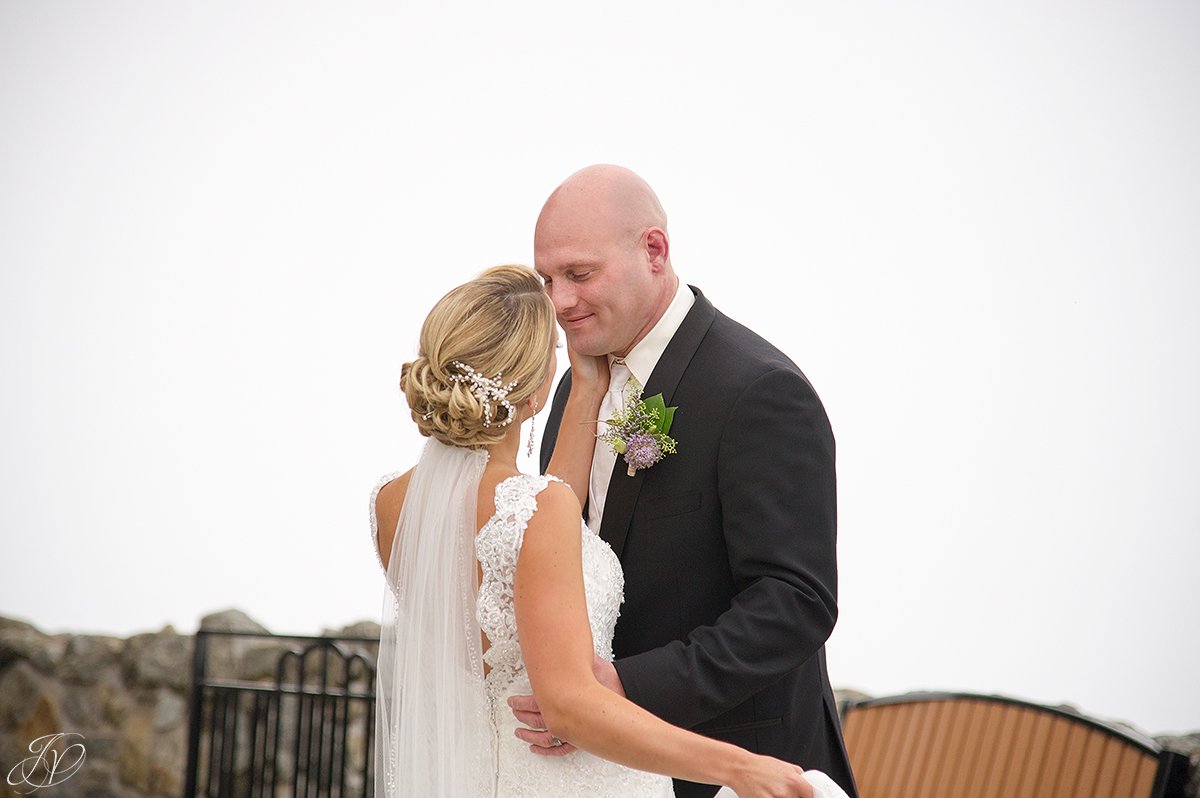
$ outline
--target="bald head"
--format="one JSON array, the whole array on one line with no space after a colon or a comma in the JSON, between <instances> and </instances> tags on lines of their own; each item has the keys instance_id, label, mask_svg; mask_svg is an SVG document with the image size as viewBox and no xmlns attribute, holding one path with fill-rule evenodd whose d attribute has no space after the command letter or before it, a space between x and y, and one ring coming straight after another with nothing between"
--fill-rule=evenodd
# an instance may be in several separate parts
<instances>
[{"instance_id":1,"label":"bald head","mask_svg":"<svg viewBox=\"0 0 1200 798\"><path fill-rule=\"evenodd\" d=\"M572 174L549 196L536 222L534 241L535 266L542 276L568 340L577 351L591 355L613 354L623 356L650 331L669 305L679 285L670 262L665 212L650 186L634 172L616 165L593 165Z\"/></svg>"},{"instance_id":2,"label":"bald head","mask_svg":"<svg viewBox=\"0 0 1200 798\"><path fill-rule=\"evenodd\" d=\"M617 165L600 164L586 167L569 176L550 196L544 205L535 228L535 246L539 234L586 227L628 244L634 244L648 228L656 227L665 231L667 224L666 215L655 193L643 179L631 170Z\"/></svg>"}]
</instances>

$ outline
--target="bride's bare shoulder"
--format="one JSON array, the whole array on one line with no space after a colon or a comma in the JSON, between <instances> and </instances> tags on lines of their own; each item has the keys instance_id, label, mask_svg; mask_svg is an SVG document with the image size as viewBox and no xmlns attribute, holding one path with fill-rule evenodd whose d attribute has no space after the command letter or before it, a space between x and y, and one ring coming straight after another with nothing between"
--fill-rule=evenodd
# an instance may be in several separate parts
<instances>
[{"instance_id":1,"label":"bride's bare shoulder","mask_svg":"<svg viewBox=\"0 0 1200 798\"><path fill-rule=\"evenodd\" d=\"M386 569L392 547L401 510L411 477L412 469L382 485L375 499L375 512L377 527L377 545L381 560Z\"/></svg>"},{"instance_id":2,"label":"bride's bare shoulder","mask_svg":"<svg viewBox=\"0 0 1200 798\"><path fill-rule=\"evenodd\" d=\"M526 535L530 532L546 534L555 530L564 531L572 536L578 533L579 525L582 515L580 503L573 490L566 484L558 480L550 480L537 497L537 511L530 520Z\"/></svg>"},{"instance_id":3,"label":"bride's bare shoulder","mask_svg":"<svg viewBox=\"0 0 1200 798\"><path fill-rule=\"evenodd\" d=\"M397 517L404 500L412 474L412 469L396 477L381 487L376 498L376 505L377 515L384 510L390 510Z\"/></svg>"}]
</instances>

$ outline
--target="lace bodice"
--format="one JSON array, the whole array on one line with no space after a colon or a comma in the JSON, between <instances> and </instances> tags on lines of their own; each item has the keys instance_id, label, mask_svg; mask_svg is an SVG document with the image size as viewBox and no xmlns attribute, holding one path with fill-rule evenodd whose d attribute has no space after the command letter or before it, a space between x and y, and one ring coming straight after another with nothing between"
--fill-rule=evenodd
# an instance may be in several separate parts
<instances>
[{"instance_id":1,"label":"lace bodice","mask_svg":"<svg viewBox=\"0 0 1200 798\"><path fill-rule=\"evenodd\" d=\"M495 491L495 512L476 537L476 551L483 573L478 595L477 618L491 645L483 659L494 673L510 675L523 670L513 603L513 588L516 565L526 526L537 508L537 497L551 481L561 482L557 477L520 474L502 481ZM623 576L619 562L609 546L589 530L581 521L583 568L587 606L595 653L602 658L612 660L612 639L623 598Z\"/></svg>"},{"instance_id":2,"label":"lace bodice","mask_svg":"<svg viewBox=\"0 0 1200 798\"><path fill-rule=\"evenodd\" d=\"M527 524L537 509L537 497L555 477L521 474L502 481L495 490L495 512L476 537L476 551L483 573L477 601L477 618L491 645L483 660L492 668L485 680L497 736L497 798L545 798L568 795L585 795L591 798L668 798L673 795L670 778L632 770L581 751L562 757L535 756L514 733L518 723L504 700L511 695L529 695L531 690L523 662L516 625L513 590L515 572ZM612 660L612 638L623 598L624 578L618 558L609 546L580 520L585 594L595 653L602 658Z\"/></svg>"}]
</instances>

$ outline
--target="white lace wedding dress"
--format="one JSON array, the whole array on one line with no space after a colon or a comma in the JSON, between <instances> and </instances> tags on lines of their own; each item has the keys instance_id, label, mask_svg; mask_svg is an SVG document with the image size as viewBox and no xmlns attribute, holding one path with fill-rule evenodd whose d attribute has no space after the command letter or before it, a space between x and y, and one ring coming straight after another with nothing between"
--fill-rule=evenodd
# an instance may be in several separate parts
<instances>
[{"instance_id":1,"label":"white lace wedding dress","mask_svg":"<svg viewBox=\"0 0 1200 798\"><path fill-rule=\"evenodd\" d=\"M475 552L484 574L478 591L476 617L491 645L482 660L491 668L484 681L494 739L495 798L557 798L561 796L584 796L588 798L671 798L673 792L671 778L624 767L580 750L561 757L536 756L513 732L520 725L505 701L511 695L531 695L517 633L513 597L514 576L526 526L537 508L537 497L555 477L520 474L503 480L495 490L495 512L475 538ZM589 619L596 655L612 660L612 639L623 596L624 578L618 558L607 544L581 522L583 571ZM372 533L375 537L375 497L390 477L382 480L371 496Z\"/></svg>"},{"instance_id":2,"label":"white lace wedding dress","mask_svg":"<svg viewBox=\"0 0 1200 798\"><path fill-rule=\"evenodd\" d=\"M561 757L537 756L513 732L520 725L505 702L508 696L532 694L518 641L513 602L513 579L526 525L537 508L536 497L554 477L523 475L507 478L495 488L495 513L476 536L476 553L484 571L478 598L478 620L491 645L483 660L492 668L485 680L497 737L497 798L548 798L552 796L586 796L590 798L655 798L673 796L672 783L668 777L630 769L581 751ZM611 662L613 635L623 597L624 578L618 558L607 544L581 522L583 571L589 620L596 655Z\"/></svg>"}]
</instances>

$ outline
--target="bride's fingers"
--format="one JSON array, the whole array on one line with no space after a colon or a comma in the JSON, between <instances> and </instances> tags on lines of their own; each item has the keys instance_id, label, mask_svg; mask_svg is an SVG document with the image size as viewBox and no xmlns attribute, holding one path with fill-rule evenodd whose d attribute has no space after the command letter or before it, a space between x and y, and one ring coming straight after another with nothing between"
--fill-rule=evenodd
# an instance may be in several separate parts
<instances>
[{"instance_id":1,"label":"bride's fingers","mask_svg":"<svg viewBox=\"0 0 1200 798\"><path fill-rule=\"evenodd\" d=\"M609 377L607 356L596 356L582 355L568 345L568 356L574 380L587 381L597 381L607 384Z\"/></svg>"}]
</instances>

